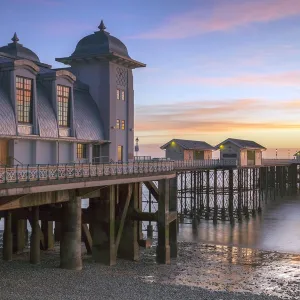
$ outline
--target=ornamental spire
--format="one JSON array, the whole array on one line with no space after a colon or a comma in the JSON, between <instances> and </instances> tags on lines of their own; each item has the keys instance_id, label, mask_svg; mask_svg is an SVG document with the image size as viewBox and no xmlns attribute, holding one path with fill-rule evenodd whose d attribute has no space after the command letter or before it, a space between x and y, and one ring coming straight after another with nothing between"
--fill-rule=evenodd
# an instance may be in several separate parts
<instances>
[{"instance_id":1,"label":"ornamental spire","mask_svg":"<svg viewBox=\"0 0 300 300\"><path fill-rule=\"evenodd\" d=\"M104 24L103 20L101 20L101 22L99 26L97 27L101 30L99 31L105 31L106 27Z\"/></svg>"},{"instance_id":2,"label":"ornamental spire","mask_svg":"<svg viewBox=\"0 0 300 300\"><path fill-rule=\"evenodd\" d=\"M13 38L11 39L13 42L14 43L18 43L19 39L15 31Z\"/></svg>"}]
</instances>

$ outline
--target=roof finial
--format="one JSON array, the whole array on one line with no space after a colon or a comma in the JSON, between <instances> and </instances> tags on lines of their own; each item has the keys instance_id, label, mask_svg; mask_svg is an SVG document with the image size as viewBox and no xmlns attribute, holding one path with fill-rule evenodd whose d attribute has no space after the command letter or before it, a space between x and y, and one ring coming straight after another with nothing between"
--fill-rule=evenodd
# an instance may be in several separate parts
<instances>
[{"instance_id":1,"label":"roof finial","mask_svg":"<svg viewBox=\"0 0 300 300\"><path fill-rule=\"evenodd\" d=\"M17 35L15 31L13 38L11 40L15 43L16 43L20 40L19 39Z\"/></svg>"},{"instance_id":2,"label":"roof finial","mask_svg":"<svg viewBox=\"0 0 300 300\"><path fill-rule=\"evenodd\" d=\"M104 24L103 20L101 20L101 22L99 26L97 27L101 30L99 31L105 31L106 27Z\"/></svg>"}]
</instances>

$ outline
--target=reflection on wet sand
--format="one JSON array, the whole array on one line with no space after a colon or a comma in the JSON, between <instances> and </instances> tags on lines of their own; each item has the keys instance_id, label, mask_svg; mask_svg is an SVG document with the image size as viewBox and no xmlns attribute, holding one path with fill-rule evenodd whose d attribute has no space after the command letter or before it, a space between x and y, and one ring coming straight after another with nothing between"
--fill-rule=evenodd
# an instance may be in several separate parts
<instances>
[{"instance_id":1,"label":"reflection on wet sand","mask_svg":"<svg viewBox=\"0 0 300 300\"><path fill-rule=\"evenodd\" d=\"M274 296L285 297L285 299L297 299L300 292L300 256L275 252L270 252L238 247L201 244L184 242L180 242L179 259L172 264L170 268L163 266L157 266L155 270L148 270L149 265L145 268L142 276L140 276L144 281L151 282L159 282L165 284L174 284L205 288L220 291L247 292L258 294L265 294Z\"/></svg>"},{"instance_id":2,"label":"reflection on wet sand","mask_svg":"<svg viewBox=\"0 0 300 300\"><path fill-rule=\"evenodd\" d=\"M264 250L277 251L291 253L300 253L300 199L294 199L285 198L270 201L266 203L262 214L254 216L247 220L245 219L241 222L236 222L233 226L228 222L219 221L216 225L211 221L201 220L197 226L190 224L181 224L179 231L179 239L183 241L192 242L190 241L212 244L234 246Z\"/></svg>"}]
</instances>

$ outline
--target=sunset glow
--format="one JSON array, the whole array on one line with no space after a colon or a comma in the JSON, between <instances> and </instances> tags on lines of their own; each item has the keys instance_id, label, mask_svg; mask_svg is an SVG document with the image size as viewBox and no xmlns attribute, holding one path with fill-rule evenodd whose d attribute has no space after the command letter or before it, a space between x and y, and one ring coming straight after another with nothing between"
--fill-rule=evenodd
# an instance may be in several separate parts
<instances>
[{"instance_id":1,"label":"sunset glow","mask_svg":"<svg viewBox=\"0 0 300 300\"><path fill-rule=\"evenodd\" d=\"M14 31L17 31L23 43L40 54L41 60L57 67L62 66L53 59L72 52L77 41L92 30L102 17L105 21L109 32L121 38L127 46L131 56L148 64L146 68L135 71L135 136L139 136L141 153L146 155L148 150L156 149L173 138L204 140L213 145L217 144L228 137L252 139L268 148L300 148L300 117L300 0L247 0L179 1L154 1L143 3L134 0L125 5L121 0L115 1L117 9L111 9L111 3L87 0L85 6L70 0L63 1L53 0L5 0L0 29L0 43L4 45L8 43ZM23 9L15 11L15 5ZM10 18L13 12L16 18ZM30 9L33 4L37 9ZM63 13L67 8L68 14Z\"/></svg>"}]
</instances>

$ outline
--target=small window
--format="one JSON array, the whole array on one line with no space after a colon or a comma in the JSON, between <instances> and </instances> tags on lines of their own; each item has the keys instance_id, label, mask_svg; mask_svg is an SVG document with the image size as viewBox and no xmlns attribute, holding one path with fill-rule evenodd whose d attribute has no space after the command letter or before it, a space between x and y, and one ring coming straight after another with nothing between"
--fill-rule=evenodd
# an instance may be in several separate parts
<instances>
[{"instance_id":1,"label":"small window","mask_svg":"<svg viewBox=\"0 0 300 300\"><path fill-rule=\"evenodd\" d=\"M121 125L121 129L124 130L125 130L125 120L122 120Z\"/></svg>"},{"instance_id":2,"label":"small window","mask_svg":"<svg viewBox=\"0 0 300 300\"><path fill-rule=\"evenodd\" d=\"M87 157L87 146L86 144L82 144L78 143L77 146L77 159L86 159Z\"/></svg>"},{"instance_id":3,"label":"small window","mask_svg":"<svg viewBox=\"0 0 300 300\"><path fill-rule=\"evenodd\" d=\"M122 162L123 160L123 146L120 146L119 144L118 149L118 161Z\"/></svg>"},{"instance_id":4,"label":"small window","mask_svg":"<svg viewBox=\"0 0 300 300\"><path fill-rule=\"evenodd\" d=\"M125 101L125 91L121 91L121 100Z\"/></svg>"},{"instance_id":5,"label":"small window","mask_svg":"<svg viewBox=\"0 0 300 300\"><path fill-rule=\"evenodd\" d=\"M58 108L58 122L59 126L65 127L69 127L70 123L69 109L70 97L70 87L59 85L57 85Z\"/></svg>"},{"instance_id":6,"label":"small window","mask_svg":"<svg viewBox=\"0 0 300 300\"><path fill-rule=\"evenodd\" d=\"M32 123L32 113L33 109L32 108L33 104L32 97L32 87L33 83L32 79L25 78L23 77L17 76L16 79L16 96L17 104L18 118L18 122L23 123Z\"/></svg>"},{"instance_id":7,"label":"small window","mask_svg":"<svg viewBox=\"0 0 300 300\"><path fill-rule=\"evenodd\" d=\"M117 100L120 100L120 91L121 90L117 89Z\"/></svg>"},{"instance_id":8,"label":"small window","mask_svg":"<svg viewBox=\"0 0 300 300\"><path fill-rule=\"evenodd\" d=\"M118 118L116 121L116 129L120 129L120 121Z\"/></svg>"}]
</instances>

